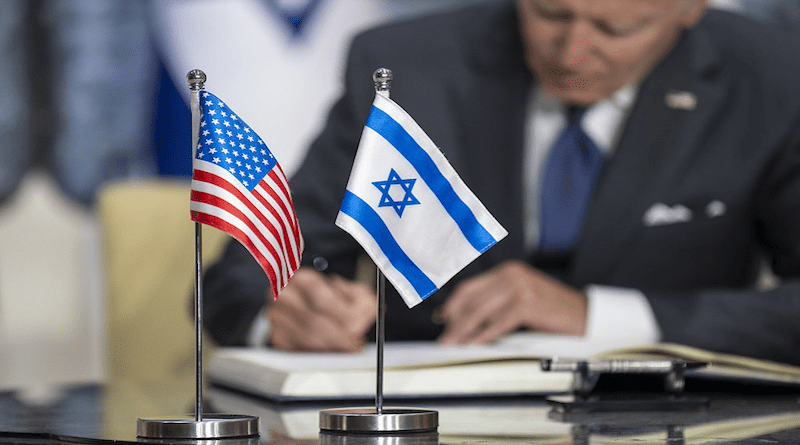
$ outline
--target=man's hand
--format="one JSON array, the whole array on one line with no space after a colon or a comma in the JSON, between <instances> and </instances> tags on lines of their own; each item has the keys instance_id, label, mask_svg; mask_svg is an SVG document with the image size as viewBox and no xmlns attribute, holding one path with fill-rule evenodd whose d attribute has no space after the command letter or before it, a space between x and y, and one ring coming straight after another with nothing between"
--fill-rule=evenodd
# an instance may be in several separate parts
<instances>
[{"instance_id":1,"label":"man's hand","mask_svg":"<svg viewBox=\"0 0 800 445\"><path fill-rule=\"evenodd\" d=\"M349 281L337 276L328 277L310 268L301 268L294 275L277 300L269 303L267 310L267 316L271 327L268 341L275 348L290 351L331 351L354 352L362 348L365 342L365 335L376 319L377 303L375 292L366 285Z\"/></svg>"},{"instance_id":2,"label":"man's hand","mask_svg":"<svg viewBox=\"0 0 800 445\"><path fill-rule=\"evenodd\" d=\"M493 269L459 284L443 306L441 315L447 326L439 340L445 344L481 344L491 342L510 332L522 328L544 332L577 335L584 335L587 310L587 299L583 293L555 280L526 264L518 261L508 261Z\"/></svg>"}]
</instances>

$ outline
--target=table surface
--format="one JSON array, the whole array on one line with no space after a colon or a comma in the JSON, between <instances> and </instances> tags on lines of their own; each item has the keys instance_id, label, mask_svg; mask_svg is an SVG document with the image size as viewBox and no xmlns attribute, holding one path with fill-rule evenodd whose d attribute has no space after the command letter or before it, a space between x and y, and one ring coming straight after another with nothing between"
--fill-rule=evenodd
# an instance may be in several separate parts
<instances>
[{"instance_id":1,"label":"table surface","mask_svg":"<svg viewBox=\"0 0 800 445\"><path fill-rule=\"evenodd\" d=\"M259 438L200 443L253 444L443 444L558 444L623 443L676 445L685 443L768 444L800 444L800 395L768 395L713 394L705 406L681 410L604 411L588 412L580 410L564 411L545 399L535 397L418 401L403 401L401 405L438 411L439 425L437 432L393 436L344 435L320 433L318 423L320 410L350 406L357 402L304 403L278 404L212 386L204 392L205 411L258 416L260 420ZM195 394L187 385L172 385L161 382L113 382L112 384L75 386L58 391L48 397L34 398L14 392L0 393L0 442L48 444L53 443L112 443L143 442L136 437L137 419L189 419L194 418ZM387 407L398 405L395 401L387 401Z\"/></svg>"}]
</instances>

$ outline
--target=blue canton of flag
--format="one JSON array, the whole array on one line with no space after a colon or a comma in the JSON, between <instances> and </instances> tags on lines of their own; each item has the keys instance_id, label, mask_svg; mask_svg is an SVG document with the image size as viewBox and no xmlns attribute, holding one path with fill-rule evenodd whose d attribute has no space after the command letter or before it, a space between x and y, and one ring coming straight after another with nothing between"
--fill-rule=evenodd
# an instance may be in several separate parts
<instances>
[{"instance_id":1,"label":"blue canton of flag","mask_svg":"<svg viewBox=\"0 0 800 445\"><path fill-rule=\"evenodd\" d=\"M356 239L398 291L408 306L413 307L435 292L458 272L507 234L506 230L495 220L473 193L469 190L432 141L408 114L389 98L377 94L363 132L336 224Z\"/></svg>"},{"instance_id":2,"label":"blue canton of flag","mask_svg":"<svg viewBox=\"0 0 800 445\"><path fill-rule=\"evenodd\" d=\"M265 175L276 165L277 161L260 137L220 100L210 93L202 92L202 101L203 118L200 124L200 134L196 154L197 159L211 162L229 171L247 190L252 190Z\"/></svg>"},{"instance_id":3,"label":"blue canton of flag","mask_svg":"<svg viewBox=\"0 0 800 445\"><path fill-rule=\"evenodd\" d=\"M270 281L272 295L275 299L299 266L303 243L285 175L273 155L259 136L219 99L211 93L203 91L200 100L201 119L194 161L190 207L192 220L215 227L230 234L247 248L264 270Z\"/></svg>"}]
</instances>

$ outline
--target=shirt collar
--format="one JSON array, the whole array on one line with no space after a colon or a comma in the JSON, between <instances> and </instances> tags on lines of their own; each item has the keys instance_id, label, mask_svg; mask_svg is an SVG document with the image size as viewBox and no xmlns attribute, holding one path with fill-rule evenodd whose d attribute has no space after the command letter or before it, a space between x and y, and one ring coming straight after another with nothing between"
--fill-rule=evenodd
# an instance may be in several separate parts
<instances>
[{"instance_id":1,"label":"shirt collar","mask_svg":"<svg viewBox=\"0 0 800 445\"><path fill-rule=\"evenodd\" d=\"M605 155L612 154L615 147L623 125L636 99L639 89L638 85L630 85L620 89L607 98L600 101L589 107L582 120L581 127ZM568 105L559 100L542 88L537 86L534 95L534 109L539 123L546 127L541 129L537 136L541 136L555 138L566 126L566 114Z\"/></svg>"},{"instance_id":2,"label":"shirt collar","mask_svg":"<svg viewBox=\"0 0 800 445\"><path fill-rule=\"evenodd\" d=\"M582 127L586 133L600 148L603 152L608 153L612 152L615 146L622 127L635 101L638 91L638 86L631 85L622 88L609 97L594 104L588 109L582 121Z\"/></svg>"}]
</instances>

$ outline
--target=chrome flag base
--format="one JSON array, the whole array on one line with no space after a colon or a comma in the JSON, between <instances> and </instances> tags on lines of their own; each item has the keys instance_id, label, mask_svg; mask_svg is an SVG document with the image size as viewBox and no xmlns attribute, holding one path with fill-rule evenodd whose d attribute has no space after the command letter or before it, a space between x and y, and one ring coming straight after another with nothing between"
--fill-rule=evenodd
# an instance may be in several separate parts
<instances>
[{"instance_id":1,"label":"chrome flag base","mask_svg":"<svg viewBox=\"0 0 800 445\"><path fill-rule=\"evenodd\" d=\"M137 437L145 439L212 439L258 437L259 433L259 421L258 417L243 415L211 414L202 420L184 419L138 419L137 426Z\"/></svg>"},{"instance_id":2,"label":"chrome flag base","mask_svg":"<svg viewBox=\"0 0 800 445\"><path fill-rule=\"evenodd\" d=\"M320 430L325 431L345 433L369 433L380 434L400 432L417 432L436 431L438 427L438 411L409 408L400 408L394 407L382 409L379 414L374 407L366 407L362 408L345 408L320 411L319 424Z\"/></svg>"}]
</instances>

